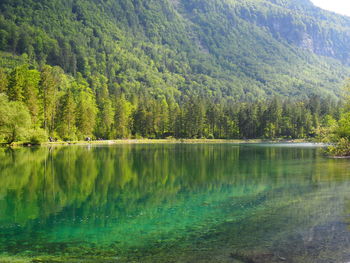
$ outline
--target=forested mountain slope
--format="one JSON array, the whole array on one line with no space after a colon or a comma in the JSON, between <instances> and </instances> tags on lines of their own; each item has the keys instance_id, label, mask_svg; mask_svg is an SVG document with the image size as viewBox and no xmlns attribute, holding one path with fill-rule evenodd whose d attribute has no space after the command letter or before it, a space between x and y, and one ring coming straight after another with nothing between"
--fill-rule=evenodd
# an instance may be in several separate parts
<instances>
[{"instance_id":1,"label":"forested mountain slope","mask_svg":"<svg viewBox=\"0 0 350 263\"><path fill-rule=\"evenodd\" d=\"M327 125L332 119L340 117L332 99L340 94L344 81L350 74L350 18L342 16L319 9L307 0L64 0L1 0L0 5L0 94L0 129L0 140L11 142L39 134L44 138L50 136L67 140L81 139L90 136L94 138L121 138L138 137L163 138L168 136L183 137L251 138L262 137L301 137L314 136L321 125Z\"/></svg>"},{"instance_id":2,"label":"forested mountain slope","mask_svg":"<svg viewBox=\"0 0 350 263\"><path fill-rule=\"evenodd\" d=\"M110 93L124 91L130 95L139 92L149 92L179 96L183 93L240 99L251 99L272 94L291 95L301 96L314 93L331 94L338 93L342 81L348 74L350 33L350 19L327 12L313 6L308 0L289 1L283 0L147 0L69 0L65 1L53 0L3 0L0 4L0 50L20 54L27 53L32 63L58 65L66 72L75 75L80 71L86 79L93 79L101 75L106 77Z\"/></svg>"}]
</instances>

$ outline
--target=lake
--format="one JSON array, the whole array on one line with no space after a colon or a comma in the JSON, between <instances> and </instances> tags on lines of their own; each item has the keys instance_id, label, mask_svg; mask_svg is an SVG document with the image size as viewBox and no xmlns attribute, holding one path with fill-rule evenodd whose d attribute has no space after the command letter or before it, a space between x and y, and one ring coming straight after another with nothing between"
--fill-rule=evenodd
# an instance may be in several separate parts
<instances>
[{"instance_id":1,"label":"lake","mask_svg":"<svg viewBox=\"0 0 350 263\"><path fill-rule=\"evenodd\" d=\"M241 262L245 263L290 262L312 263L350 262L350 160L326 158L321 147L308 144L228 144L158 144L94 146L70 146L6 149L0 149L0 262Z\"/></svg>"}]
</instances>

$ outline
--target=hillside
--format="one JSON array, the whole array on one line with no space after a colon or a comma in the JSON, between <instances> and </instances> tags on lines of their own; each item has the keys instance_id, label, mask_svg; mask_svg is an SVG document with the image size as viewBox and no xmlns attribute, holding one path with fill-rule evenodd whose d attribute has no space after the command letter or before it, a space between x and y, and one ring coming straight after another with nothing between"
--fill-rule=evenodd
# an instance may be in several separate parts
<instances>
[{"instance_id":1,"label":"hillside","mask_svg":"<svg viewBox=\"0 0 350 263\"><path fill-rule=\"evenodd\" d=\"M144 90L151 89L157 93L197 93L217 97L232 97L236 99L253 99L257 96L264 96L274 94L301 96L314 93L337 94L344 78L349 75L349 63L350 19L327 12L315 7L307 0L292 1L262 0L236 0L190 1L172 0L150 1L112 0L100 1L96 0L60 1L56 0L24 1L3 0L0 4L1 15L0 22L0 50L20 54L27 53L32 62L61 66L65 72L75 75L80 72L88 79L99 74L107 76L110 92L122 90L131 94L137 92L139 85Z\"/></svg>"},{"instance_id":2,"label":"hillside","mask_svg":"<svg viewBox=\"0 0 350 263\"><path fill-rule=\"evenodd\" d=\"M68 140L90 136L95 138L158 137L172 136L181 137L255 138L280 136L297 138L314 135L320 124L320 120L329 115L338 116L332 100L338 96L345 80L350 74L349 44L350 40L350 18L321 10L306 0L76 0L1 0L0 8L0 91L7 95L0 100L7 107L2 110L6 113L24 104L22 120L29 110L30 121L25 129L42 129L51 136ZM0 135L8 141L18 140L10 125ZM15 115L6 119L19 118Z\"/></svg>"}]
</instances>

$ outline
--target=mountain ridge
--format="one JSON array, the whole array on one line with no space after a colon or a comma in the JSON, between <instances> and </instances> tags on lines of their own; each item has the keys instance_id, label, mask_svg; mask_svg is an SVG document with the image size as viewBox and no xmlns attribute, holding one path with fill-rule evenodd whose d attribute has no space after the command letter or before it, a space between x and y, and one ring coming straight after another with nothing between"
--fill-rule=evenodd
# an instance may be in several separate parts
<instances>
[{"instance_id":1,"label":"mountain ridge","mask_svg":"<svg viewBox=\"0 0 350 263\"><path fill-rule=\"evenodd\" d=\"M350 37L346 30L350 24L350 19L317 8L308 0L291 1L271 0L223 0L205 1L191 0L151 1L123 0L119 1L105 0L71 0L64 3L55 0L25 1L13 1L5 0L0 3L0 50L20 54L27 53L34 63L56 65L75 76L79 71L86 79L91 79L93 75L100 74L107 78L110 92L126 92L130 95L136 91L132 86L138 85L155 93L178 93L187 95L185 91L203 96L248 100L272 95L293 96L304 96L316 93L328 96L339 95L342 82L350 72L348 65L349 61L350 48L347 44ZM162 84L158 87L146 79L153 74ZM173 79L170 84L163 80L168 73ZM135 78L135 74L145 76ZM124 55L125 61L120 61Z\"/></svg>"}]
</instances>

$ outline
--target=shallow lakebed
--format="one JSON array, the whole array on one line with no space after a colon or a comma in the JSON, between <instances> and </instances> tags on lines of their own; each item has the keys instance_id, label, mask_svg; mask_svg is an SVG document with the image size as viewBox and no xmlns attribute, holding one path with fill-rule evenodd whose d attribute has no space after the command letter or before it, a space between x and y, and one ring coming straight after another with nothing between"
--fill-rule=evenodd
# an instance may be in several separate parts
<instances>
[{"instance_id":1,"label":"shallow lakebed","mask_svg":"<svg viewBox=\"0 0 350 263\"><path fill-rule=\"evenodd\" d=\"M223 144L158 144L94 145L9 149L0 148L0 262L244 262L248 263L287 262L350 262L350 160L328 158L323 155L322 148L311 144Z\"/></svg>"}]
</instances>

